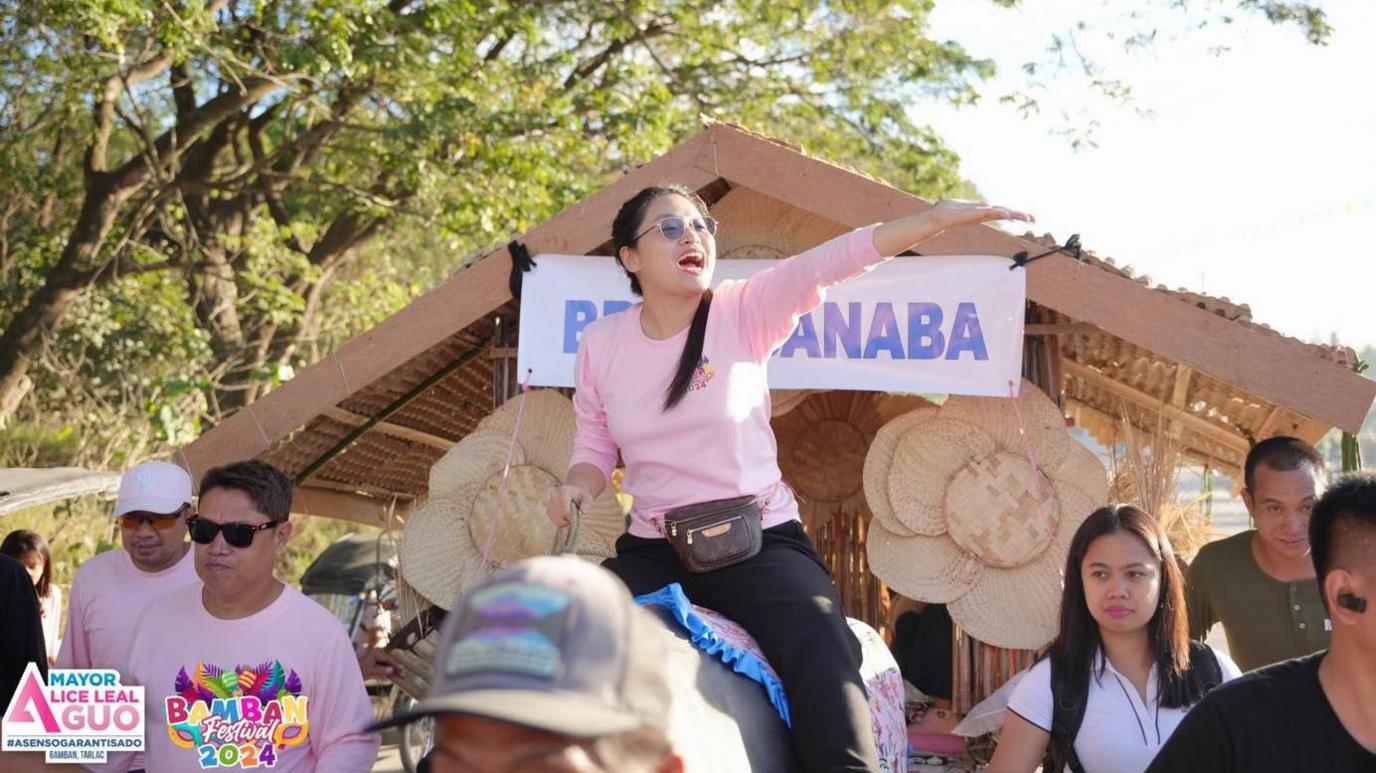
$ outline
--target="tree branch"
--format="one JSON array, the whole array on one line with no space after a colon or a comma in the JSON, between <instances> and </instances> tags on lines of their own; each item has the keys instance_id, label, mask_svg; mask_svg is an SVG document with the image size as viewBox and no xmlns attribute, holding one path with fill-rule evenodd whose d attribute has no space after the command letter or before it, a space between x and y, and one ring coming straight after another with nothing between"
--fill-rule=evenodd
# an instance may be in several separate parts
<instances>
[{"instance_id":1,"label":"tree branch","mask_svg":"<svg viewBox=\"0 0 1376 773\"><path fill-rule=\"evenodd\" d=\"M243 80L244 88L224 93L207 102L178 121L176 125L162 134L154 143L154 153L164 165L169 164L189 147L204 132L245 107L254 103L281 87L282 79L257 76ZM155 171L147 161L147 157L141 154L132 158L114 172L108 173L108 185L112 192L127 192L144 184Z\"/></svg>"},{"instance_id":2,"label":"tree branch","mask_svg":"<svg viewBox=\"0 0 1376 773\"><path fill-rule=\"evenodd\" d=\"M670 21L656 21L629 37L612 41L599 53L583 64L573 70L563 83L563 87L566 91L571 88L579 81L584 79L594 73L614 57L629 46L660 35L667 31L674 24Z\"/></svg>"},{"instance_id":3,"label":"tree branch","mask_svg":"<svg viewBox=\"0 0 1376 773\"><path fill-rule=\"evenodd\" d=\"M96 107L96 134L91 149L89 167L90 171L103 172L107 170L107 157L109 140L112 133L117 101L125 91L156 76L172 65L172 59L170 53L158 57L133 66L128 71L119 73L107 79Z\"/></svg>"}]
</instances>

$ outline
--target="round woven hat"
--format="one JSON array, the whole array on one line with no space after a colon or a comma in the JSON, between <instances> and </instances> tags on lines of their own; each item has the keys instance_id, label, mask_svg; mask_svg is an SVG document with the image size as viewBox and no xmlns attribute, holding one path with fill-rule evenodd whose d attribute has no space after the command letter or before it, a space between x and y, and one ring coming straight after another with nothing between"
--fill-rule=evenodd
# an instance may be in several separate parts
<instances>
[{"instance_id":1,"label":"round woven hat","mask_svg":"<svg viewBox=\"0 0 1376 773\"><path fill-rule=\"evenodd\" d=\"M566 475L574 434L574 414L570 400L557 392L543 389L514 399L478 424L478 428L459 442L431 468L430 497L409 520L403 533L400 568L404 581L429 602L449 610L466 588L506 564L549 552L556 547L556 529L545 514L545 501ZM615 495L608 489L582 516L568 551L597 562L613 554L615 541L625 528L625 513ZM520 400L527 399L514 447L511 436Z\"/></svg>"},{"instance_id":2,"label":"round woven hat","mask_svg":"<svg viewBox=\"0 0 1376 773\"><path fill-rule=\"evenodd\" d=\"M893 417L929 403L920 398L894 396L882 393L846 391L826 391L811 394L787 415L776 417L771 423L777 441L779 466L785 481L798 495L800 514L809 529L821 528L836 512L853 510L864 505L864 465L867 451L878 430Z\"/></svg>"},{"instance_id":3,"label":"round woven hat","mask_svg":"<svg viewBox=\"0 0 1376 773\"><path fill-rule=\"evenodd\" d=\"M409 517L403 530L399 554L399 566L406 583L431 603L446 609L450 609L463 591L464 562L458 557L463 548L461 536L465 512L471 508L471 504L465 504L455 498L430 498Z\"/></svg>"},{"instance_id":4,"label":"round woven hat","mask_svg":"<svg viewBox=\"0 0 1376 773\"><path fill-rule=\"evenodd\" d=\"M432 465L429 476L428 498L441 498L451 494L466 483L475 480L484 480L500 472L505 462L511 438L495 432L478 432L469 434L460 440L436 462ZM511 464L515 466L524 465L527 461L519 443L511 449Z\"/></svg>"},{"instance_id":5,"label":"round woven hat","mask_svg":"<svg viewBox=\"0 0 1376 773\"><path fill-rule=\"evenodd\" d=\"M572 401L557 390L539 389L525 392L509 400L491 414L480 421L475 431L494 432L509 440L520 411L520 427L517 439L531 463L547 470L557 471L561 479L568 469L576 433L576 420Z\"/></svg>"},{"instance_id":6,"label":"round woven hat","mask_svg":"<svg viewBox=\"0 0 1376 773\"><path fill-rule=\"evenodd\" d=\"M1025 381L1015 409L1012 399L953 396L937 411L920 411L901 417L880 430L866 460L867 495L880 528L872 528L868 549L871 568L881 581L917 600L949 603L952 619L975 638L997 646L1033 649L1054 637L1061 586L1060 573L1071 535L1089 513L1108 499L1107 472L1094 454L1067 434L1060 410L1043 392ZM887 528L890 520L899 523L908 534Z\"/></svg>"}]
</instances>

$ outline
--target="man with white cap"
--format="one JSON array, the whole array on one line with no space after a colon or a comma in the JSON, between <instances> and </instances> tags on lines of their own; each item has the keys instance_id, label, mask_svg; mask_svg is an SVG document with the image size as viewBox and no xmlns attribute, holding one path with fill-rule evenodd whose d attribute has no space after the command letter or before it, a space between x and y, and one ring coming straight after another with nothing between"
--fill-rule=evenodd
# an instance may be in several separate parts
<instances>
[{"instance_id":1,"label":"man with white cap","mask_svg":"<svg viewBox=\"0 0 1376 773\"><path fill-rule=\"evenodd\" d=\"M122 550L109 550L86 561L79 569L70 591L68 625L57 661L57 668L112 668L124 672L129 641L141 612L154 597L177 585L198 582L187 536L185 516L191 507L193 482L187 472L175 464L151 460L127 470L122 478L113 515L120 523Z\"/></svg>"},{"instance_id":2,"label":"man with white cap","mask_svg":"<svg viewBox=\"0 0 1376 773\"><path fill-rule=\"evenodd\" d=\"M91 558L79 568L70 591L68 622L55 667L63 669L112 668L127 678L129 647L138 618L153 599L171 588L199 582L191 552L185 517L190 510L193 494L192 478L179 466L166 462L149 460L126 471L122 477L113 514L120 524L121 549L107 551ZM131 769L143 768L142 755L134 757Z\"/></svg>"},{"instance_id":3,"label":"man with white cap","mask_svg":"<svg viewBox=\"0 0 1376 773\"><path fill-rule=\"evenodd\" d=\"M684 766L667 739L670 691L661 673L666 654L661 622L637 606L616 576L586 561L567 556L534 558L505 568L473 589L446 618L437 647L430 695L414 710L371 727L376 730L434 716L436 723L435 748L427 759L431 773L485 773L510 770L595 771L678 773Z\"/></svg>"}]
</instances>

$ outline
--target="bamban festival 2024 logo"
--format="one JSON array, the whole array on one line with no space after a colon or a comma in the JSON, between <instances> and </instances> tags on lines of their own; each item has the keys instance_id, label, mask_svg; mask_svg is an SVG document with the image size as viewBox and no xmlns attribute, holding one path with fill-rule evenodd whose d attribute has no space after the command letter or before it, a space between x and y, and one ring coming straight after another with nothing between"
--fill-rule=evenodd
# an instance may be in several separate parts
<instances>
[{"instance_id":1,"label":"bamban festival 2024 logo","mask_svg":"<svg viewBox=\"0 0 1376 773\"><path fill-rule=\"evenodd\" d=\"M45 752L46 761L52 763L92 764L107 762L107 753L143 751L144 747L144 687L123 686L117 671L107 669L53 669L45 682L35 663L29 663L3 717L4 752Z\"/></svg>"},{"instance_id":2,"label":"bamban festival 2024 logo","mask_svg":"<svg viewBox=\"0 0 1376 773\"><path fill-rule=\"evenodd\" d=\"M184 667L178 673L174 687L176 694L165 698L169 738L179 747L196 750L201 768L228 767L275 767L280 751L304 742L308 735L308 698L302 694L301 680L294 670L287 671L278 660L252 666L242 665L228 670L199 662L190 675Z\"/></svg>"}]
</instances>

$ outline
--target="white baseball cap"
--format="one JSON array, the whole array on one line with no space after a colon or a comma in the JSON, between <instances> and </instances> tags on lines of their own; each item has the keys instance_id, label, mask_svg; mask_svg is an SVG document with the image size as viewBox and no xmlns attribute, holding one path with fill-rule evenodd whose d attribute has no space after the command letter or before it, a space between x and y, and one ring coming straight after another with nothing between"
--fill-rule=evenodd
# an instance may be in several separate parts
<instances>
[{"instance_id":1,"label":"white baseball cap","mask_svg":"<svg viewBox=\"0 0 1376 773\"><path fill-rule=\"evenodd\" d=\"M115 518L133 512L145 512L159 514L173 514L192 501L193 491L193 481L184 469L174 464L161 461L150 461L135 466L126 471L122 476L114 512Z\"/></svg>"}]
</instances>

